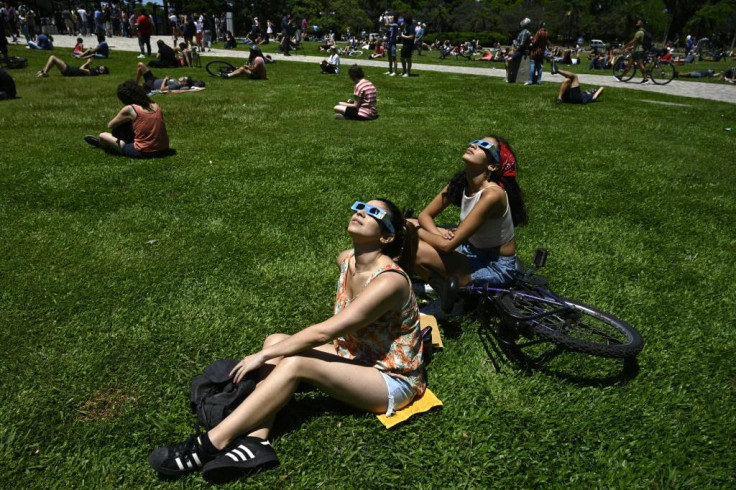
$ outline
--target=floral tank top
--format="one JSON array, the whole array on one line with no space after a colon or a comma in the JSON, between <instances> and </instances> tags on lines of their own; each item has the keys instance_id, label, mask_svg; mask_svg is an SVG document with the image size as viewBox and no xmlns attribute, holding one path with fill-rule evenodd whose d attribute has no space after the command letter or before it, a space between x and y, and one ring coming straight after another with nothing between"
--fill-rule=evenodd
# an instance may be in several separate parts
<instances>
[{"instance_id":1,"label":"floral tank top","mask_svg":"<svg viewBox=\"0 0 736 490\"><path fill-rule=\"evenodd\" d=\"M423 395L426 385L422 359L423 357L419 313L413 290L407 302L400 311L388 312L372 324L358 331L335 339L334 344L337 354L342 357L356 360L409 383L417 396ZM346 291L348 264L352 254L341 264L334 313L337 314L350 304ZM409 280L409 276L397 265L394 264L377 269L366 282L366 285L383 272L396 271Z\"/></svg>"}]
</instances>

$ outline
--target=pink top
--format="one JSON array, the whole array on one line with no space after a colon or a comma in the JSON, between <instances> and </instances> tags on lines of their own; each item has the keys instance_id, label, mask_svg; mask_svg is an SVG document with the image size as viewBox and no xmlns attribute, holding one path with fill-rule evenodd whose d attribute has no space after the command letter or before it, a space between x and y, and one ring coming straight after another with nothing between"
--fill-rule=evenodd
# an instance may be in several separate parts
<instances>
[{"instance_id":1,"label":"pink top","mask_svg":"<svg viewBox=\"0 0 736 490\"><path fill-rule=\"evenodd\" d=\"M337 354L342 357L360 361L392 376L407 381L418 396L422 395L426 387L426 381L422 364L423 355L419 317L419 311L413 290L407 302L400 311L388 312L372 324L356 332L337 338L334 343ZM348 298L346 291L348 264L352 254L342 263L337 289L337 294L334 313L337 314L349 305L353 298ZM388 271L399 273L409 281L409 276L397 265L392 265L377 269L366 282L366 285L379 275Z\"/></svg>"},{"instance_id":2,"label":"pink top","mask_svg":"<svg viewBox=\"0 0 736 490\"><path fill-rule=\"evenodd\" d=\"M135 137L134 142L135 149L142 152L152 152L165 150L169 149L169 140L161 109L157 104L153 112L148 112L138 105L131 105L137 116L132 124Z\"/></svg>"},{"instance_id":3,"label":"pink top","mask_svg":"<svg viewBox=\"0 0 736 490\"><path fill-rule=\"evenodd\" d=\"M376 88L371 82L365 79L361 79L355 86L354 95L361 98L361 104L358 108L358 115L367 119L374 119L378 117L377 108L376 109L377 99Z\"/></svg>"}]
</instances>

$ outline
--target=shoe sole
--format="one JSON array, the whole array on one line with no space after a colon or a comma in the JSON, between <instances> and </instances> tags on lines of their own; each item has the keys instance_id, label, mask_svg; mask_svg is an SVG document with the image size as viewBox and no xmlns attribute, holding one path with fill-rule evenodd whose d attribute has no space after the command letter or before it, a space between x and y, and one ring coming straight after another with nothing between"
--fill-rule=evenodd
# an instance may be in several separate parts
<instances>
[{"instance_id":1,"label":"shoe sole","mask_svg":"<svg viewBox=\"0 0 736 490\"><path fill-rule=\"evenodd\" d=\"M203 470L202 474L205 481L214 484L221 484L233 481L245 477L249 477L266 470L279 466L279 461L275 453L273 457L263 458L267 461L257 462L253 460L241 463L230 462L222 460L213 461L207 464Z\"/></svg>"}]
</instances>

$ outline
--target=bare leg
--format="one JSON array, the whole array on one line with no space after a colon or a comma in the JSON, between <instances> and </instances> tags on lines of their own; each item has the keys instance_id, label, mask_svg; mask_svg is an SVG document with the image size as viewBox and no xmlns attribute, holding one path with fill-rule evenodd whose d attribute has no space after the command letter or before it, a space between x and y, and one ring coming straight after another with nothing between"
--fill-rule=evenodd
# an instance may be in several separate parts
<instances>
[{"instance_id":1,"label":"bare leg","mask_svg":"<svg viewBox=\"0 0 736 490\"><path fill-rule=\"evenodd\" d=\"M564 95L567 90L569 90L571 85L572 81L570 78L566 78L562 83L558 94L557 101L559 103L561 103Z\"/></svg>"},{"instance_id":2,"label":"bare leg","mask_svg":"<svg viewBox=\"0 0 736 490\"><path fill-rule=\"evenodd\" d=\"M332 346L328 344L299 355L269 361L273 369L258 385L253 393L230 415L207 434L215 447L222 449L238 436L244 434L267 439L274 416L292 397L300 382L304 381L315 386L328 395L358 408L374 412L381 412L387 408L388 400L387 388L382 375L377 369L352 362L337 356ZM274 338L270 337L265 342L277 342L284 337L279 336Z\"/></svg>"},{"instance_id":3,"label":"bare leg","mask_svg":"<svg viewBox=\"0 0 736 490\"><path fill-rule=\"evenodd\" d=\"M140 80L143 76L146 73L150 71L148 67L143 63L139 62L137 66L135 80L136 84L140 84Z\"/></svg>"},{"instance_id":4,"label":"bare leg","mask_svg":"<svg viewBox=\"0 0 736 490\"><path fill-rule=\"evenodd\" d=\"M593 101L596 101L597 99L604 90L605 87L599 87L595 93L594 94L592 98Z\"/></svg>"},{"instance_id":5,"label":"bare leg","mask_svg":"<svg viewBox=\"0 0 736 490\"><path fill-rule=\"evenodd\" d=\"M109 149L121 154L123 153L122 146L127 143L117 138L108 132L102 132L99 136L101 147L104 149Z\"/></svg>"},{"instance_id":6,"label":"bare leg","mask_svg":"<svg viewBox=\"0 0 736 490\"><path fill-rule=\"evenodd\" d=\"M227 78L232 78L241 76L245 74L246 76L250 76L251 74L251 70L245 66L241 66L228 74Z\"/></svg>"},{"instance_id":7,"label":"bare leg","mask_svg":"<svg viewBox=\"0 0 736 490\"><path fill-rule=\"evenodd\" d=\"M47 61L46 65L44 67L41 71L42 73L47 74L51 67L55 66L63 73L67 65L64 61L57 57L52 54Z\"/></svg>"},{"instance_id":8,"label":"bare leg","mask_svg":"<svg viewBox=\"0 0 736 490\"><path fill-rule=\"evenodd\" d=\"M471 281L470 272L467 258L463 255L457 252L453 252L446 254L439 253L434 247L419 239L415 265L417 273L425 280L435 277L449 278L451 276L457 277L460 285L465 285Z\"/></svg>"}]
</instances>

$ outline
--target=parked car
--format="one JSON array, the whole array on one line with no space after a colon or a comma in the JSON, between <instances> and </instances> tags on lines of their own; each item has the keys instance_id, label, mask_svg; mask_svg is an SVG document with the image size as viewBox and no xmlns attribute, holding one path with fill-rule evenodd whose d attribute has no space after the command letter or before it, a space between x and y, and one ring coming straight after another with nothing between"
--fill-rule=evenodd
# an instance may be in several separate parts
<instances>
[{"instance_id":1,"label":"parked car","mask_svg":"<svg viewBox=\"0 0 736 490\"><path fill-rule=\"evenodd\" d=\"M597 39L592 39L590 43L590 48L591 50L596 49L604 49L606 48L606 44L601 40Z\"/></svg>"}]
</instances>

